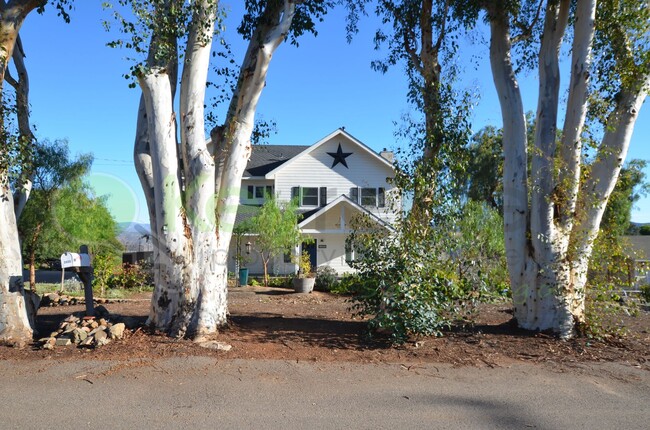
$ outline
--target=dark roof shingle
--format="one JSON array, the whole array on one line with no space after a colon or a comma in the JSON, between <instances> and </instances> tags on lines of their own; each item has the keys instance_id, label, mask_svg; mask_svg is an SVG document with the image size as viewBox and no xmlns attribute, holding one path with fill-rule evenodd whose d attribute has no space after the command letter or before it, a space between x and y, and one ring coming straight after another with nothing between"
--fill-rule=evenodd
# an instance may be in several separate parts
<instances>
[{"instance_id":1,"label":"dark roof shingle","mask_svg":"<svg viewBox=\"0 0 650 430\"><path fill-rule=\"evenodd\" d=\"M253 145L252 153L247 165L244 176L263 176L297 155L309 147L304 145Z\"/></svg>"}]
</instances>

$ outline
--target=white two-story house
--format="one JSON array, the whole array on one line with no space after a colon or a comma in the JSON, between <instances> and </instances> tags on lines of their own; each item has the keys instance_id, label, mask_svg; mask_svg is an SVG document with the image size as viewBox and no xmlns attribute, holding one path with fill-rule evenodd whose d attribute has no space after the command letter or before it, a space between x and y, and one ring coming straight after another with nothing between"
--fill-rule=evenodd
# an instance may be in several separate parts
<instances>
[{"instance_id":1,"label":"white two-story house","mask_svg":"<svg viewBox=\"0 0 650 430\"><path fill-rule=\"evenodd\" d=\"M395 202L399 201L398 191L386 179L394 176L392 153L386 151L379 154L340 128L314 144L309 146L279 145L255 145L243 177L237 219L237 223L255 215L264 202L265 196L274 195L280 202L297 198L300 203L299 212L303 215L299 225L302 232L313 239L313 243L303 243L293 254L308 251L313 267L330 266L340 274L352 271L348 263L352 257L353 250L346 250L346 239L351 230L351 222L356 215L366 213L379 224L390 229L395 216ZM239 244L242 255L251 250L247 266L252 274L263 273L263 266L255 250L255 236L243 237ZM297 268L289 255L279 256L269 264L269 273L277 275L295 273ZM230 256L236 256L236 241L234 237L230 249ZM234 258L230 258L230 270L235 271Z\"/></svg>"}]
</instances>

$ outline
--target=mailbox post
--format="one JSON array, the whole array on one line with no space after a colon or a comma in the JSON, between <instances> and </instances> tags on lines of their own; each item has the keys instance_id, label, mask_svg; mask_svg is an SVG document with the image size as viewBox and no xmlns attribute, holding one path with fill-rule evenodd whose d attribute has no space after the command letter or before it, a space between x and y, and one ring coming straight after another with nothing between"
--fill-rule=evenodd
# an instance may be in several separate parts
<instances>
[{"instance_id":1,"label":"mailbox post","mask_svg":"<svg viewBox=\"0 0 650 430\"><path fill-rule=\"evenodd\" d=\"M93 269L91 265L91 258L86 245L80 246L79 253L73 253L67 252L61 255L62 279L62 287L63 285L64 272L66 268L69 268L76 272L79 276L84 285L84 292L86 307L86 316L94 316L93 295L92 289Z\"/></svg>"}]
</instances>

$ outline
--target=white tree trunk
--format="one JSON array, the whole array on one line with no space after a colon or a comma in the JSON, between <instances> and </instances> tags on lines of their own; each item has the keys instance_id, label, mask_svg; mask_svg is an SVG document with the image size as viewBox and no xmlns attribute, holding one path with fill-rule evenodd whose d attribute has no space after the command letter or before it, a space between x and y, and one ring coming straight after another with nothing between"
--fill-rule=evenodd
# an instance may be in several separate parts
<instances>
[{"instance_id":1,"label":"white tree trunk","mask_svg":"<svg viewBox=\"0 0 650 430\"><path fill-rule=\"evenodd\" d=\"M188 262L188 250L181 196L181 188L178 161L175 119L173 109L173 98L169 77L163 70L155 68L139 79L147 112L147 126L152 166L156 231L151 231L156 237L157 248L154 272L155 289L152 299L152 307L148 323L158 329L168 330L179 308L181 291Z\"/></svg>"},{"instance_id":2,"label":"white tree trunk","mask_svg":"<svg viewBox=\"0 0 650 430\"><path fill-rule=\"evenodd\" d=\"M155 236L155 288L149 319L150 324L175 336L200 336L216 332L219 326L226 322L227 306L227 255L238 204L242 176L251 150L250 141L257 104L265 83L266 74L273 53L286 36L296 9L293 1L269 2L264 12L265 16L251 39L225 125L212 131L214 148L208 148L204 133L204 100L211 48L212 32L216 18L216 2L205 0L195 9L189 34L181 83L180 104L181 138L180 155L177 150L173 106L173 90L166 72L169 67L154 67L140 79L144 101L140 107L135 149L136 166L149 203L152 231ZM177 165L181 154L183 161L182 184Z\"/></svg>"},{"instance_id":3,"label":"white tree trunk","mask_svg":"<svg viewBox=\"0 0 650 430\"><path fill-rule=\"evenodd\" d=\"M180 90L181 142L186 187L185 191L187 215L186 221L189 235L192 264L188 269L188 276L182 297L182 311L176 319L173 333L177 335L189 334L194 336L213 333L226 322L227 304L227 265L219 260L217 250L215 207L215 161L208 150L205 136L204 105L206 85L211 49L212 31L216 17L216 7L205 0L200 9L194 16L188 39Z\"/></svg>"},{"instance_id":4,"label":"white tree trunk","mask_svg":"<svg viewBox=\"0 0 650 430\"><path fill-rule=\"evenodd\" d=\"M12 195L8 185L8 178L3 174L0 178L0 291L0 343L22 346L32 338L32 329L29 322L25 304L25 296L22 274L22 262Z\"/></svg>"},{"instance_id":5,"label":"white tree trunk","mask_svg":"<svg viewBox=\"0 0 650 430\"><path fill-rule=\"evenodd\" d=\"M521 95L510 57L511 43L507 18L496 11L490 11L491 40L490 49L490 59L493 77L500 103L503 123L503 148L505 156L503 173L504 227L506 255L514 306L514 316L520 325L525 326L530 319L534 319L534 311L530 305L536 295L532 282L537 272L529 253L527 234L528 230L527 140L526 123Z\"/></svg>"},{"instance_id":6,"label":"white tree trunk","mask_svg":"<svg viewBox=\"0 0 650 430\"><path fill-rule=\"evenodd\" d=\"M493 6L488 11L492 34L490 56L495 83L501 106L504 124L504 215L508 266L517 322L523 328L534 330L552 329L565 339L574 335L576 323L584 321L585 290L587 270L592 248L608 198L614 187L625 157L636 118L650 84L648 74L633 83L626 82L617 100L616 108L608 120L607 129L586 183L579 189L581 173L581 138L587 110L587 92L591 50L594 37L596 1L579 1L575 10L572 66L564 129L558 150L556 132L559 101L559 53L571 2L562 0L547 4L544 29L539 58L539 94L530 197L530 218L526 224L528 193L526 189L525 126L521 124L523 113L517 82L510 61L511 47L506 13Z\"/></svg>"},{"instance_id":7,"label":"white tree trunk","mask_svg":"<svg viewBox=\"0 0 650 430\"><path fill-rule=\"evenodd\" d=\"M22 261L13 196L9 186L8 172L0 168L0 343L23 345L32 339L32 332L25 304L25 294L22 275ZM0 100L3 96L3 86L8 63L13 54L19 30L27 15L41 3L28 0L18 0L0 7ZM5 132L5 123L0 123L0 131Z\"/></svg>"},{"instance_id":8,"label":"white tree trunk","mask_svg":"<svg viewBox=\"0 0 650 430\"><path fill-rule=\"evenodd\" d=\"M645 100L647 93L650 89L650 70L643 76L639 77L638 81L622 91L619 96L616 108L608 118L608 127L601 142L596 159L592 165L589 176L581 190L581 201L579 206L583 213L574 227L572 238L575 258L575 262L571 268L571 293L569 305L572 313L581 322L584 318L584 303L588 264L593 250L593 244L597 237L601 221L610 195L614 188L626 157L635 124L639 111Z\"/></svg>"}]
</instances>

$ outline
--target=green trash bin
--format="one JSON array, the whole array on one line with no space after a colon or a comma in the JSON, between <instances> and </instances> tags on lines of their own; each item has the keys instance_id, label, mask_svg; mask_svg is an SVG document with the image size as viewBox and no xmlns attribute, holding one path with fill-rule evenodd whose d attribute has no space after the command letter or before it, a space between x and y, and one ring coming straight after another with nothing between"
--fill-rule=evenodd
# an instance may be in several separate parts
<instances>
[{"instance_id":1,"label":"green trash bin","mask_svg":"<svg viewBox=\"0 0 650 430\"><path fill-rule=\"evenodd\" d=\"M240 286L244 286L248 284L248 275L249 269L247 268L240 268L239 273L239 284Z\"/></svg>"}]
</instances>

